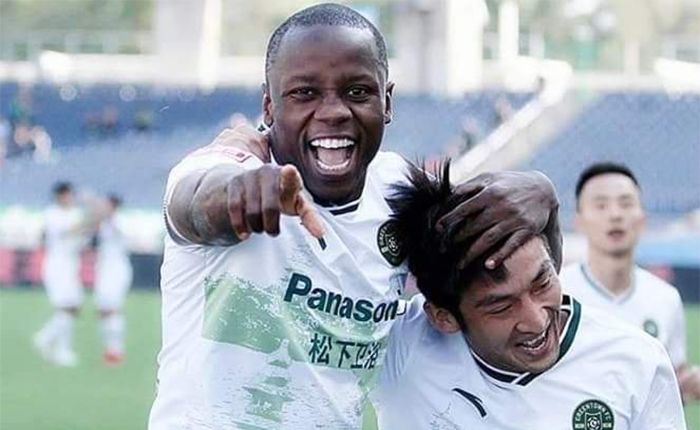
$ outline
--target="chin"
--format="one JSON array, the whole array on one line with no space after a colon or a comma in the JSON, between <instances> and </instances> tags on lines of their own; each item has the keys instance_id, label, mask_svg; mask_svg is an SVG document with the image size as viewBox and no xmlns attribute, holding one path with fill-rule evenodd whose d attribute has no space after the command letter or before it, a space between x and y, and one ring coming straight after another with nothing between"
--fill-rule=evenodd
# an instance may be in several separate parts
<instances>
[{"instance_id":1,"label":"chin","mask_svg":"<svg viewBox=\"0 0 700 430\"><path fill-rule=\"evenodd\" d=\"M536 373L540 373L546 371L552 367L556 362L558 355L558 350L557 353L551 356L537 362L532 362L524 363L521 367L523 368L519 371L525 372Z\"/></svg>"}]
</instances>

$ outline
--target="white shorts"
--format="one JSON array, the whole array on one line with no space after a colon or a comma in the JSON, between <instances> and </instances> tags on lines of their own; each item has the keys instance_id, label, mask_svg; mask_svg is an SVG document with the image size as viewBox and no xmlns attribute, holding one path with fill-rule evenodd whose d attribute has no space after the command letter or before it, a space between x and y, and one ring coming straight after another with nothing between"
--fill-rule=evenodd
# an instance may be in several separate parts
<instances>
[{"instance_id":1,"label":"white shorts","mask_svg":"<svg viewBox=\"0 0 700 430\"><path fill-rule=\"evenodd\" d=\"M94 297L96 305L99 310L111 311L121 309L124 303L127 293L131 286L132 282L133 273L131 265L125 261L98 261L96 268L96 275Z\"/></svg>"},{"instance_id":2,"label":"white shorts","mask_svg":"<svg viewBox=\"0 0 700 430\"><path fill-rule=\"evenodd\" d=\"M58 308L77 307L82 305L84 297L83 288L79 278L80 262L79 258L75 258L58 256L49 256L47 255L43 262L42 277L44 285L48 295L49 300L53 307Z\"/></svg>"}]
</instances>

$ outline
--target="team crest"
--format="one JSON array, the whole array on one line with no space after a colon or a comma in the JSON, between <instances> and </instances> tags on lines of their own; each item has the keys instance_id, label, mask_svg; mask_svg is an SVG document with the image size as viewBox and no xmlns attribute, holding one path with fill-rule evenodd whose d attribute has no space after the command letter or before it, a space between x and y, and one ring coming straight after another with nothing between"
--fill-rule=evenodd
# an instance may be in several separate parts
<instances>
[{"instance_id":1,"label":"team crest","mask_svg":"<svg viewBox=\"0 0 700 430\"><path fill-rule=\"evenodd\" d=\"M658 336L659 328L658 330L658 325L654 320L648 319L650 320L645 320L643 324L643 330L650 335L655 338L659 337Z\"/></svg>"},{"instance_id":2,"label":"team crest","mask_svg":"<svg viewBox=\"0 0 700 430\"><path fill-rule=\"evenodd\" d=\"M392 220L387 221L379 227L377 237L377 243L379 250L382 255L391 265L396 266L400 265L403 261L405 257L403 246L396 232L396 222Z\"/></svg>"},{"instance_id":3,"label":"team crest","mask_svg":"<svg viewBox=\"0 0 700 430\"><path fill-rule=\"evenodd\" d=\"M585 401L578 405L574 411L572 418L572 428L575 430L610 430L614 429L614 416L610 407L600 400L591 399Z\"/></svg>"}]
</instances>

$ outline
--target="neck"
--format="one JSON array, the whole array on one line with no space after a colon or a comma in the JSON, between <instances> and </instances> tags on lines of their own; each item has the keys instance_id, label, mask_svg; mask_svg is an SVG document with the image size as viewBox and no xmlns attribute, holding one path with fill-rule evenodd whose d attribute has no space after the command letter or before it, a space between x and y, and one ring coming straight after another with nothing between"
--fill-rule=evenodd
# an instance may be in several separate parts
<instances>
[{"instance_id":1,"label":"neck","mask_svg":"<svg viewBox=\"0 0 700 430\"><path fill-rule=\"evenodd\" d=\"M589 252L588 259L588 264L591 271L595 278L609 291L614 295L621 295L631 287L632 283L632 273L634 265L632 254L617 256L593 252Z\"/></svg>"}]
</instances>

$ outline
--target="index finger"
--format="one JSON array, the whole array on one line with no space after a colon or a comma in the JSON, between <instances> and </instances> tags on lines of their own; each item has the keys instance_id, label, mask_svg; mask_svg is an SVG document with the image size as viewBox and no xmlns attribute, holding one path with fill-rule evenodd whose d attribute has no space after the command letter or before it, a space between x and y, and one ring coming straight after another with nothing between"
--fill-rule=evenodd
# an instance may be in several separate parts
<instances>
[{"instance_id":1,"label":"index finger","mask_svg":"<svg viewBox=\"0 0 700 430\"><path fill-rule=\"evenodd\" d=\"M296 197L303 188L303 183L300 175L295 166L287 164L283 166L280 171L280 202L283 209L289 214L296 214L295 211Z\"/></svg>"},{"instance_id":2,"label":"index finger","mask_svg":"<svg viewBox=\"0 0 700 430\"><path fill-rule=\"evenodd\" d=\"M302 224L310 233L314 237L319 238L323 237L324 233L323 224L319 216L309 201L302 192L303 188L303 183L300 175L297 169L292 165L286 165L282 167L280 174L280 203L283 213L290 215L295 215L300 217Z\"/></svg>"}]
</instances>

